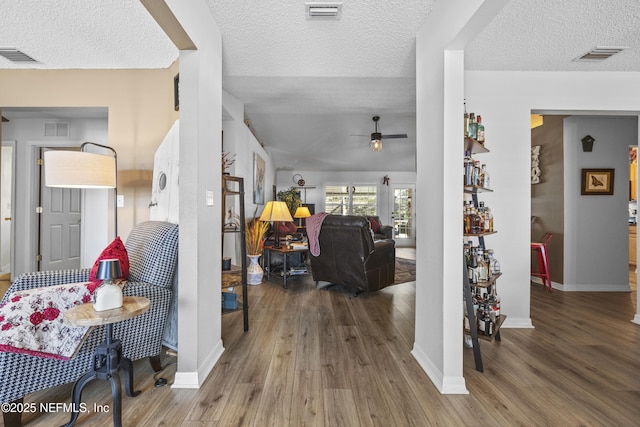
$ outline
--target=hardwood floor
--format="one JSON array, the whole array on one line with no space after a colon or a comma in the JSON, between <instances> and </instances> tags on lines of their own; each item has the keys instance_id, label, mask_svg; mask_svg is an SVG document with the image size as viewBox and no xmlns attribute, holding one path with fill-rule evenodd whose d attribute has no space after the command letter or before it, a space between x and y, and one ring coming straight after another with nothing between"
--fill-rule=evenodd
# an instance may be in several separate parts
<instances>
[{"instance_id":1,"label":"hardwood floor","mask_svg":"<svg viewBox=\"0 0 640 427\"><path fill-rule=\"evenodd\" d=\"M502 329L502 342L481 342L485 373L475 371L472 351L465 348L464 373L469 395L441 395L412 357L415 282L388 287L379 292L352 297L352 290L340 287L317 291L310 277L290 281L287 291L275 282L250 287L250 332L243 333L241 312L223 315L223 336L225 352L200 390L174 390L169 387L154 387L153 373L145 360L135 362L136 387L143 393L135 398L123 397L123 422L124 426L294 426L636 426L640 417L640 326L630 322L635 312L636 293L549 293L538 285L532 285L532 318L536 329ZM92 408L94 403L110 406L110 391L106 382L94 381L87 387L82 399ZM28 426L62 425L68 420L67 412L24 414ZM69 385L27 396L26 402L70 402ZM111 426L111 414L89 413L81 415L77 426ZM169 366L164 375L171 381L175 366ZM175 359L165 356L167 363Z\"/></svg>"}]
</instances>

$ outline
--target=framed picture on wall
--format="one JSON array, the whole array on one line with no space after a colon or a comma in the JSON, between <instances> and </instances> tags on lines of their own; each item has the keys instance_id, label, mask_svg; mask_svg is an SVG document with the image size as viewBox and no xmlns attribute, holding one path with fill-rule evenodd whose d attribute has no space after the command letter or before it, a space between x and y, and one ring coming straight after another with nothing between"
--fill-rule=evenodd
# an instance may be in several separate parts
<instances>
[{"instance_id":1,"label":"framed picture on wall","mask_svg":"<svg viewBox=\"0 0 640 427\"><path fill-rule=\"evenodd\" d=\"M179 111L179 74L174 75L174 109L175 111Z\"/></svg>"},{"instance_id":2,"label":"framed picture on wall","mask_svg":"<svg viewBox=\"0 0 640 427\"><path fill-rule=\"evenodd\" d=\"M253 200L254 204L260 205L264 204L264 187L265 171L266 167L265 162L258 153L254 153L254 166L253 177L254 183L253 196Z\"/></svg>"},{"instance_id":3,"label":"framed picture on wall","mask_svg":"<svg viewBox=\"0 0 640 427\"><path fill-rule=\"evenodd\" d=\"M581 195L613 195L614 175L615 169L582 169L581 190Z\"/></svg>"}]
</instances>

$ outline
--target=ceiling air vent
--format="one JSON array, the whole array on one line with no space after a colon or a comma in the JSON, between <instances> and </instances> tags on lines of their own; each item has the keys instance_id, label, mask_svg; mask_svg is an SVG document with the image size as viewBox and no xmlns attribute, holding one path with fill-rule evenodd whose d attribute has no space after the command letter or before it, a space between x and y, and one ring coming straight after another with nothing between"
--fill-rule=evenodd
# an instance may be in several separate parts
<instances>
[{"instance_id":1,"label":"ceiling air vent","mask_svg":"<svg viewBox=\"0 0 640 427\"><path fill-rule=\"evenodd\" d=\"M620 52L628 48L626 47L609 47L597 46L586 53L574 59L573 61L584 62L598 62L603 61Z\"/></svg>"},{"instance_id":2,"label":"ceiling air vent","mask_svg":"<svg viewBox=\"0 0 640 427\"><path fill-rule=\"evenodd\" d=\"M22 52L17 49L13 48L0 48L0 56L1 56L13 62L39 62Z\"/></svg>"},{"instance_id":3,"label":"ceiling air vent","mask_svg":"<svg viewBox=\"0 0 640 427\"><path fill-rule=\"evenodd\" d=\"M306 19L340 19L342 10L342 2L305 2L306 12Z\"/></svg>"}]
</instances>

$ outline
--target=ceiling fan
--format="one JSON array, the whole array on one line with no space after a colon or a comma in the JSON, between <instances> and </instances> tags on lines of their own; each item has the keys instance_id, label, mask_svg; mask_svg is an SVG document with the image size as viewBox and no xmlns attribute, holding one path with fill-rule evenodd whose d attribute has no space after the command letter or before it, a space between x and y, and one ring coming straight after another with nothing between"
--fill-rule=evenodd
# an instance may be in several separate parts
<instances>
[{"instance_id":1,"label":"ceiling fan","mask_svg":"<svg viewBox=\"0 0 640 427\"><path fill-rule=\"evenodd\" d=\"M375 116L371 119L375 122L375 130L370 136L370 141L369 145L372 151L376 152L381 151L382 147L382 139L392 139L407 138L407 134L386 134L384 135L378 132L378 122L380 118L379 116Z\"/></svg>"}]
</instances>

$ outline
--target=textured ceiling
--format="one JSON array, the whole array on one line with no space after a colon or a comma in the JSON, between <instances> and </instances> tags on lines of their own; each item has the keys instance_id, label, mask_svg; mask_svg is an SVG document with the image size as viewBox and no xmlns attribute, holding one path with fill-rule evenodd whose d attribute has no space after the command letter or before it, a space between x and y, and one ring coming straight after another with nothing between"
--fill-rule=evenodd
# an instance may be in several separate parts
<instances>
[{"instance_id":1,"label":"textured ceiling","mask_svg":"<svg viewBox=\"0 0 640 427\"><path fill-rule=\"evenodd\" d=\"M139 1L133 0L0 0L0 48L16 48L39 62L35 64L17 64L0 57L0 68L82 69L145 68L166 68L178 57L178 51Z\"/></svg>"},{"instance_id":2,"label":"textured ceiling","mask_svg":"<svg viewBox=\"0 0 640 427\"><path fill-rule=\"evenodd\" d=\"M223 36L223 87L245 104L246 114L258 138L273 155L276 166L283 169L320 170L415 170L415 35L436 2L444 0L343 0L342 19L315 21L305 19L304 0L206 0ZM582 71L640 71L640 2L636 0L512 0L466 49L466 69L477 70ZM0 0L0 47L16 47L40 61L37 65L16 65L0 57L0 68L165 68L177 58L178 52L137 0L114 0L18 1ZM366 136L351 136L373 132L372 115L380 115L379 129L384 133L407 133L410 138L386 141L382 153L368 152ZM571 60L596 46L625 46L630 48L601 63L579 63Z\"/></svg>"},{"instance_id":3,"label":"textured ceiling","mask_svg":"<svg viewBox=\"0 0 640 427\"><path fill-rule=\"evenodd\" d=\"M636 0L511 0L491 23L466 49L466 68L476 70L553 71L640 71L640 1ZM622 46L630 48L602 62L579 62L571 61L597 46Z\"/></svg>"}]
</instances>

